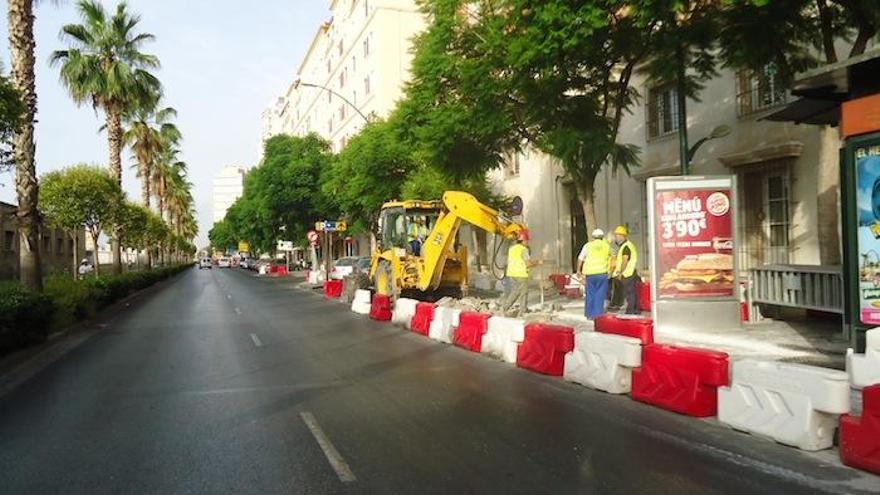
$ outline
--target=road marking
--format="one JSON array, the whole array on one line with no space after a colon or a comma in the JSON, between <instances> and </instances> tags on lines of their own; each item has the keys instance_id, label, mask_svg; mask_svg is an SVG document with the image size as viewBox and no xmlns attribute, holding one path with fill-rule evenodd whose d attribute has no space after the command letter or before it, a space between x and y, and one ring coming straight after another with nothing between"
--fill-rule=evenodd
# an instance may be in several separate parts
<instances>
[{"instance_id":1,"label":"road marking","mask_svg":"<svg viewBox=\"0 0 880 495\"><path fill-rule=\"evenodd\" d=\"M348 465L318 424L314 416L309 412L301 412L300 416L313 435L341 482L347 483L356 481L356 478Z\"/></svg>"},{"instance_id":2,"label":"road marking","mask_svg":"<svg viewBox=\"0 0 880 495\"><path fill-rule=\"evenodd\" d=\"M231 294L228 294L226 295L227 299L231 300L232 299Z\"/></svg>"},{"instance_id":3,"label":"road marking","mask_svg":"<svg viewBox=\"0 0 880 495\"><path fill-rule=\"evenodd\" d=\"M241 315L242 313L240 309L241 308L235 307L234 310L237 315Z\"/></svg>"},{"instance_id":4,"label":"road marking","mask_svg":"<svg viewBox=\"0 0 880 495\"><path fill-rule=\"evenodd\" d=\"M253 342L256 347L261 347L262 345L262 343L257 335L253 333L250 334L250 335Z\"/></svg>"}]
</instances>

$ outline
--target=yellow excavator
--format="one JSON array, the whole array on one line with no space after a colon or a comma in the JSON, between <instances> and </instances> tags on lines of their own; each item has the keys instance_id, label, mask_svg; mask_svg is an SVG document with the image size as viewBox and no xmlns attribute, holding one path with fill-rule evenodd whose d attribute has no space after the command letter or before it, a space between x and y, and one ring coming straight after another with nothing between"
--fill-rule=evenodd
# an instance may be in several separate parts
<instances>
[{"instance_id":1,"label":"yellow excavator","mask_svg":"<svg viewBox=\"0 0 880 495\"><path fill-rule=\"evenodd\" d=\"M403 294L425 297L447 295L467 295L469 280L466 248L458 242L457 235L463 222L508 239L513 239L527 227L511 220L502 213L480 202L469 193L457 191L445 191L441 201L423 201L415 200L393 201L383 204L379 216L377 237L378 249L372 254L370 278L377 293L395 297ZM420 240L414 247L411 242L415 234Z\"/></svg>"}]
</instances>

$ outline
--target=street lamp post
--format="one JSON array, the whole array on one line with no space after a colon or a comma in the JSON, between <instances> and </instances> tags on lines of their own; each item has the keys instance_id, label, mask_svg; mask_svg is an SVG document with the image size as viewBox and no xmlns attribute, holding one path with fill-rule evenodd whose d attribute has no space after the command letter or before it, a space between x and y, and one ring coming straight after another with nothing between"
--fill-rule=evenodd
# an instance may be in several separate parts
<instances>
[{"instance_id":1,"label":"street lamp post","mask_svg":"<svg viewBox=\"0 0 880 495\"><path fill-rule=\"evenodd\" d=\"M709 135L702 138L696 142L688 149L684 158L684 162L686 165L682 172L686 172L689 170L690 163L698 149L706 142L711 140L720 138L729 135L731 131L730 127L726 125L721 125L714 128Z\"/></svg>"},{"instance_id":2,"label":"street lamp post","mask_svg":"<svg viewBox=\"0 0 880 495\"><path fill-rule=\"evenodd\" d=\"M337 97L343 100L347 104L351 107L363 118L366 123L370 122L369 118L361 112L361 110L345 97L331 89L325 86L317 84L299 81L298 85L305 87L309 87L316 88L324 90Z\"/></svg>"}]
</instances>

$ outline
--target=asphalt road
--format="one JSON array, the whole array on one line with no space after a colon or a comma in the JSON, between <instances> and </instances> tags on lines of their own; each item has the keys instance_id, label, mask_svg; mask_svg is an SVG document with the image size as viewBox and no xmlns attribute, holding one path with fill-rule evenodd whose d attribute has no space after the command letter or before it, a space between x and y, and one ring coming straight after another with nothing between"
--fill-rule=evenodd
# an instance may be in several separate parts
<instances>
[{"instance_id":1,"label":"asphalt road","mask_svg":"<svg viewBox=\"0 0 880 495\"><path fill-rule=\"evenodd\" d=\"M880 478L838 466L832 453L808 454L696 420L536 374L354 315L342 305L295 288L293 281L255 278L248 272L218 269L186 272L102 323L94 335L0 399L0 491L7 494L80 493L653 493L878 493Z\"/></svg>"}]
</instances>

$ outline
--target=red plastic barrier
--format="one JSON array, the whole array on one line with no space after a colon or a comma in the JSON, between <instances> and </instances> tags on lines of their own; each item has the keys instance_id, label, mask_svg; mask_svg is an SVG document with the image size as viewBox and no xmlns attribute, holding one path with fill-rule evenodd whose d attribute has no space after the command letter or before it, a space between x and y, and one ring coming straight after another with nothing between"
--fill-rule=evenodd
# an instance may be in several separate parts
<instances>
[{"instance_id":1,"label":"red plastic barrier","mask_svg":"<svg viewBox=\"0 0 880 495\"><path fill-rule=\"evenodd\" d=\"M369 315L371 319L379 321L390 321L392 318L392 306L390 297L386 295L376 294L372 296L371 305L371 309Z\"/></svg>"},{"instance_id":2,"label":"red plastic barrier","mask_svg":"<svg viewBox=\"0 0 880 495\"><path fill-rule=\"evenodd\" d=\"M643 347L642 366L633 370L631 395L634 400L651 404L668 410L695 417L707 417L717 415L717 387L729 385L728 353L692 348L655 344Z\"/></svg>"},{"instance_id":3,"label":"red plastic barrier","mask_svg":"<svg viewBox=\"0 0 880 495\"><path fill-rule=\"evenodd\" d=\"M343 288L343 280L327 280L324 284L324 293L325 297L330 298L336 298L341 297L342 292Z\"/></svg>"},{"instance_id":4,"label":"red plastic barrier","mask_svg":"<svg viewBox=\"0 0 880 495\"><path fill-rule=\"evenodd\" d=\"M411 324L411 328L413 332L428 336L430 324L434 317L436 305L432 303L420 302L416 306L415 314L412 319Z\"/></svg>"},{"instance_id":5,"label":"red plastic barrier","mask_svg":"<svg viewBox=\"0 0 880 495\"><path fill-rule=\"evenodd\" d=\"M564 294L565 287L568 283L570 276L565 274L552 274L548 277L554 284L559 294Z\"/></svg>"},{"instance_id":6,"label":"red plastic barrier","mask_svg":"<svg viewBox=\"0 0 880 495\"><path fill-rule=\"evenodd\" d=\"M454 331L453 340L454 345L467 349L474 352L480 352L482 347L482 341L483 335L488 331L488 320L493 315L481 313L465 311L460 314L459 325Z\"/></svg>"},{"instance_id":7,"label":"red plastic barrier","mask_svg":"<svg viewBox=\"0 0 880 495\"><path fill-rule=\"evenodd\" d=\"M553 376L563 376L564 355L574 349L574 330L570 327L539 323L526 324L524 342L519 345L517 353L517 366L540 373Z\"/></svg>"},{"instance_id":8,"label":"red plastic barrier","mask_svg":"<svg viewBox=\"0 0 880 495\"><path fill-rule=\"evenodd\" d=\"M644 282L639 282L637 288L638 304L640 311L648 312L652 311L652 300L651 287L650 283Z\"/></svg>"},{"instance_id":9,"label":"red plastic barrier","mask_svg":"<svg viewBox=\"0 0 880 495\"><path fill-rule=\"evenodd\" d=\"M612 314L605 314L596 318L594 323L596 331L603 333L616 334L640 339L643 345L653 344L654 340L653 335L653 319L637 317L636 318L622 317Z\"/></svg>"},{"instance_id":10,"label":"red plastic barrier","mask_svg":"<svg viewBox=\"0 0 880 495\"><path fill-rule=\"evenodd\" d=\"M880 474L880 383L864 388L862 392L863 408L861 417L845 414L840 417L839 446L840 457L843 463L849 466Z\"/></svg>"}]
</instances>

